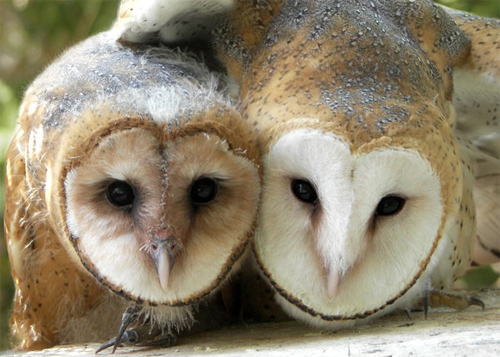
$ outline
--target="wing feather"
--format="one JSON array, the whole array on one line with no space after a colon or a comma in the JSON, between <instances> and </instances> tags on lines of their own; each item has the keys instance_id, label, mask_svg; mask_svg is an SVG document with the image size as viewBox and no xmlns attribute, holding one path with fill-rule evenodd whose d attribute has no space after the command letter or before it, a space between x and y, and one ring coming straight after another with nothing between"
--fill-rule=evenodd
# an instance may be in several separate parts
<instances>
[{"instance_id":1,"label":"wing feather","mask_svg":"<svg viewBox=\"0 0 500 357\"><path fill-rule=\"evenodd\" d=\"M499 128L500 114L500 20L481 17L450 9L446 9L458 25L469 37L471 41L471 52L466 62L453 70L454 92L453 100L457 116L455 132L459 136L464 137L471 141L477 149L473 150L477 168L475 176L474 195L477 208L477 240L473 260L480 264L488 264L500 260L500 132Z\"/></svg>"},{"instance_id":2,"label":"wing feather","mask_svg":"<svg viewBox=\"0 0 500 357\"><path fill-rule=\"evenodd\" d=\"M167 44L174 44L206 38L210 34L213 24L213 17L230 10L235 6L235 0L123 0L120 6L117 22L114 27L117 32L118 37L122 40L133 42L154 42L159 40Z\"/></svg>"}]
</instances>

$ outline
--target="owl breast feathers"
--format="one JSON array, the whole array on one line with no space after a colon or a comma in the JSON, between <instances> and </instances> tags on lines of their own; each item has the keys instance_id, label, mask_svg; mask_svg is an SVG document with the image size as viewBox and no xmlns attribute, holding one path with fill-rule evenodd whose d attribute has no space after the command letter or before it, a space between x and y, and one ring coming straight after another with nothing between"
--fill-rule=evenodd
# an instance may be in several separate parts
<instances>
[{"instance_id":1,"label":"owl breast feathers","mask_svg":"<svg viewBox=\"0 0 500 357\"><path fill-rule=\"evenodd\" d=\"M259 193L258 159L251 133L221 89L225 87L223 77L214 74L192 55L176 50L138 45L124 46L115 41L115 34L108 32L93 37L69 50L34 81L27 91L20 112L19 125L7 156L7 186L6 229L16 293L12 317L12 332L20 348L33 349L60 343L108 339L115 333L127 300L137 303L142 320L157 324L164 330L179 329L192 324L192 311L198 302L214 293L230 275L244 252L254 224Z\"/></svg>"}]
</instances>

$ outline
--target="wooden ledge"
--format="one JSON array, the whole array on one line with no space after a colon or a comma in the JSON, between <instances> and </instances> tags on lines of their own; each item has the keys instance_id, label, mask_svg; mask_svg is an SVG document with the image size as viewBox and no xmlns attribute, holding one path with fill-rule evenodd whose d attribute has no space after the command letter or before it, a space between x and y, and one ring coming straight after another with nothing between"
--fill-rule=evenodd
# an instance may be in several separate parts
<instances>
[{"instance_id":1,"label":"wooden ledge","mask_svg":"<svg viewBox=\"0 0 500 357\"><path fill-rule=\"evenodd\" d=\"M404 314L387 316L367 326L362 326L336 332L330 332L315 330L297 322L290 322L255 324L222 329L179 338L178 345L167 349L147 349L134 347L118 348L115 356L133 356L144 357L165 355L172 356L288 356L397 356L500 356L500 288L470 293L482 299L487 306L484 312L477 305L460 312L444 309L430 311L426 321L422 313L412 313L412 321ZM60 346L40 351L19 353L10 351L3 354L10 356L93 356L98 344L86 344L88 345ZM103 351L98 356L109 356L111 351Z\"/></svg>"}]
</instances>

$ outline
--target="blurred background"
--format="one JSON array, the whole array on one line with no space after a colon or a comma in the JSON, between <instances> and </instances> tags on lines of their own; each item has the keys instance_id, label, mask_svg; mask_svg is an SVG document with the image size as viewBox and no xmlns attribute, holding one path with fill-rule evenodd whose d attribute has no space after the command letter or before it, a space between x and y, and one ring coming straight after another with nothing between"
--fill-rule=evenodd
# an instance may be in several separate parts
<instances>
[{"instance_id":1,"label":"blurred background","mask_svg":"<svg viewBox=\"0 0 500 357\"><path fill-rule=\"evenodd\" d=\"M56 57L65 49L91 35L109 28L115 19L119 4L119 0L0 0L0 221L3 227L4 197L4 164L5 154L16 123L18 109L24 91L32 80ZM0 229L0 351L8 348L8 316L14 290L10 274L9 262L6 249L3 229ZM500 18L500 0L442 0L438 2L447 6L484 16ZM472 270L463 285L475 288L493 285L498 279L498 274L489 267Z\"/></svg>"}]
</instances>

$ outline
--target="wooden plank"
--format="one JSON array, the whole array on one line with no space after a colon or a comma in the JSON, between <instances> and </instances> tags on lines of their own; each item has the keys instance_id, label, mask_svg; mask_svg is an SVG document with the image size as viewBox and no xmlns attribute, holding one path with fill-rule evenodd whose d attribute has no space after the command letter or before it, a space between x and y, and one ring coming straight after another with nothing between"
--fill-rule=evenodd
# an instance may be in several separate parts
<instances>
[{"instance_id":1,"label":"wooden plank","mask_svg":"<svg viewBox=\"0 0 500 357\"><path fill-rule=\"evenodd\" d=\"M500 288L471 293L483 300L487 306L485 312L475 306L460 312L445 309L431 310L426 321L422 312L413 312L411 320L403 313L385 317L369 325L336 332L319 331L294 321L277 323L253 324L200 333L190 336L179 337L178 345L167 349L147 349L135 347L119 348L115 355L145 357L165 355L172 356L298 356L440 356L500 356ZM25 353L7 352L13 356L93 356L98 344L90 344L75 346L61 346L39 351ZM111 351L104 351L98 355L109 356Z\"/></svg>"}]
</instances>

